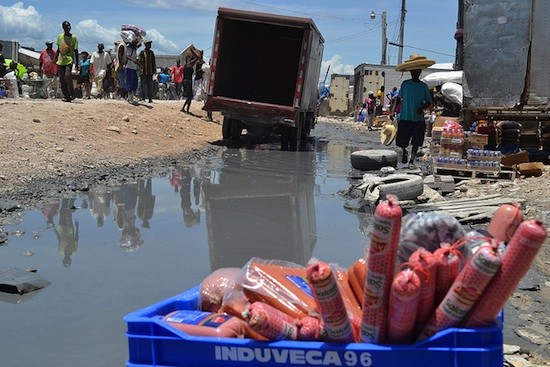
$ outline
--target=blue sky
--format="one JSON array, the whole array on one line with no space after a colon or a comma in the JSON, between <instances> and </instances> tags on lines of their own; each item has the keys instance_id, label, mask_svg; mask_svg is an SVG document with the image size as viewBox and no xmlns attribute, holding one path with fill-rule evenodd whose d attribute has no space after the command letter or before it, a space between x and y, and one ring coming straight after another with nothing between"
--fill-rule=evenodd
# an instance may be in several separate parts
<instances>
[{"instance_id":1,"label":"blue sky","mask_svg":"<svg viewBox=\"0 0 550 367\"><path fill-rule=\"evenodd\" d=\"M205 56L209 58L217 8L225 7L312 18L325 38L322 75L330 63L330 72L352 74L355 67L364 62L376 64L381 61L381 12L387 11L387 37L390 42L398 42L401 0L221 0L104 0L84 1L48 0L18 1L2 0L0 4L0 40L17 40L21 45L32 47L39 51L44 48L45 39L54 39L62 31L61 24L64 20L70 21L75 35L79 38L79 50L95 51L98 42L104 42L107 48L119 39L120 25L125 24L136 24L145 29L156 54L176 54L191 43L205 51ZM458 0L406 0L406 14L403 59L407 59L411 53L420 53L440 63L453 63L456 43L453 37L456 26ZM398 57L398 49L394 46L388 46L387 52L388 64L396 65ZM369 15L373 10L377 15L373 21Z\"/></svg>"}]
</instances>

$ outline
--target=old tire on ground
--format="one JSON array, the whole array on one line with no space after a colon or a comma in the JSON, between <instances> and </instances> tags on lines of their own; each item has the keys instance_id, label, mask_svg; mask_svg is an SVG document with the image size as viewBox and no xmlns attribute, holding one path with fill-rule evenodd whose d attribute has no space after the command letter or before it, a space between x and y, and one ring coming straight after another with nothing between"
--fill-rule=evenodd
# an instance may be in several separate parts
<instances>
[{"instance_id":1,"label":"old tire on ground","mask_svg":"<svg viewBox=\"0 0 550 367\"><path fill-rule=\"evenodd\" d=\"M352 152L351 157L351 163L353 168L361 170L378 170L384 167L388 166L397 167L397 152L387 149L373 149L371 150L363 150Z\"/></svg>"},{"instance_id":2,"label":"old tire on ground","mask_svg":"<svg viewBox=\"0 0 550 367\"><path fill-rule=\"evenodd\" d=\"M365 194L365 198L369 203L376 204L378 201L386 199L386 195L395 195L400 200L413 200L423 193L424 184L421 176L412 174L392 174L385 177L380 177L370 178L367 183Z\"/></svg>"}]
</instances>

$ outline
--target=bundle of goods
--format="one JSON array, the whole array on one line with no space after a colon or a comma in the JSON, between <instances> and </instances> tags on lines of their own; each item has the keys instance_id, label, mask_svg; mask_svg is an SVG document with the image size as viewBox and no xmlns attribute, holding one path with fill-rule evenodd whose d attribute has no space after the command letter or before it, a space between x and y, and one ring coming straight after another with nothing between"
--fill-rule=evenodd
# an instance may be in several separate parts
<instances>
[{"instance_id":1,"label":"bundle of goods","mask_svg":"<svg viewBox=\"0 0 550 367\"><path fill-rule=\"evenodd\" d=\"M467 161L461 157L463 157L463 151L465 136L462 126L456 121L450 120L444 122L439 140L440 141L439 148L436 155L434 155L434 165L438 167L457 169L463 169L467 167Z\"/></svg>"},{"instance_id":2,"label":"bundle of goods","mask_svg":"<svg viewBox=\"0 0 550 367\"><path fill-rule=\"evenodd\" d=\"M124 42L129 43L136 41L138 45L139 44L143 43L143 39L146 35L146 31L141 28L141 27L135 25L131 25L125 24L121 26L121 32L120 34Z\"/></svg>"},{"instance_id":3,"label":"bundle of goods","mask_svg":"<svg viewBox=\"0 0 550 367\"><path fill-rule=\"evenodd\" d=\"M519 205L502 205L489 224L487 236L476 232L467 234L455 218L439 213L415 213L404 216L396 197L389 196L375 210L373 227L366 253L347 269L313 258L305 267L288 261L253 258L242 268L220 268L202 281L199 288L199 306L197 310L172 310L163 316L164 322L191 335L269 340L320 341L335 343L405 344L422 341L447 328L464 326L478 327L491 325L525 274L548 234L539 220L524 220Z\"/></svg>"},{"instance_id":4,"label":"bundle of goods","mask_svg":"<svg viewBox=\"0 0 550 367\"><path fill-rule=\"evenodd\" d=\"M488 171L500 171L501 165L502 153L499 151L488 150L472 149L468 149L467 152L468 167L472 169Z\"/></svg>"},{"instance_id":5,"label":"bundle of goods","mask_svg":"<svg viewBox=\"0 0 550 367\"><path fill-rule=\"evenodd\" d=\"M518 152L519 148L521 132L522 125L515 121L501 121L496 124L498 135L497 142L497 149L506 154Z\"/></svg>"}]
</instances>

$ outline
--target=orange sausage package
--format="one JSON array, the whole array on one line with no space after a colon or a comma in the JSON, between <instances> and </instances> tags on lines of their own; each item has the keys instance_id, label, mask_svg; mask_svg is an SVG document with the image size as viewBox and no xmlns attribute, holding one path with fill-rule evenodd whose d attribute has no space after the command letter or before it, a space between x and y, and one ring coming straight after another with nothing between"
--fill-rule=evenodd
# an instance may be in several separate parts
<instances>
[{"instance_id":1,"label":"orange sausage package","mask_svg":"<svg viewBox=\"0 0 550 367\"><path fill-rule=\"evenodd\" d=\"M244 293L250 302L262 301L295 318L300 319L306 316L319 314L316 302L307 280L305 267L291 262L280 260L266 260L258 258L252 258L243 268L243 277L241 283Z\"/></svg>"}]
</instances>

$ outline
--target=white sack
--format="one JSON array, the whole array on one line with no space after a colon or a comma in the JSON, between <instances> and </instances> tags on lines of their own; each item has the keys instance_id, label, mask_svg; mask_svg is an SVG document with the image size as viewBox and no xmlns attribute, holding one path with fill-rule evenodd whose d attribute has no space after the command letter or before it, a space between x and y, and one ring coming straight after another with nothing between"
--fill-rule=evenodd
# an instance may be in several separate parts
<instances>
[{"instance_id":1,"label":"white sack","mask_svg":"<svg viewBox=\"0 0 550 367\"><path fill-rule=\"evenodd\" d=\"M456 83L448 82L444 83L441 87L441 92L444 97L451 102L456 104L462 106L463 96L463 89L462 85Z\"/></svg>"},{"instance_id":2,"label":"white sack","mask_svg":"<svg viewBox=\"0 0 550 367\"><path fill-rule=\"evenodd\" d=\"M428 85L430 89L437 86L442 85L447 82L451 82L455 83L462 84L463 71L444 71L442 72L437 72L431 73L427 75L423 78L421 80Z\"/></svg>"}]
</instances>

